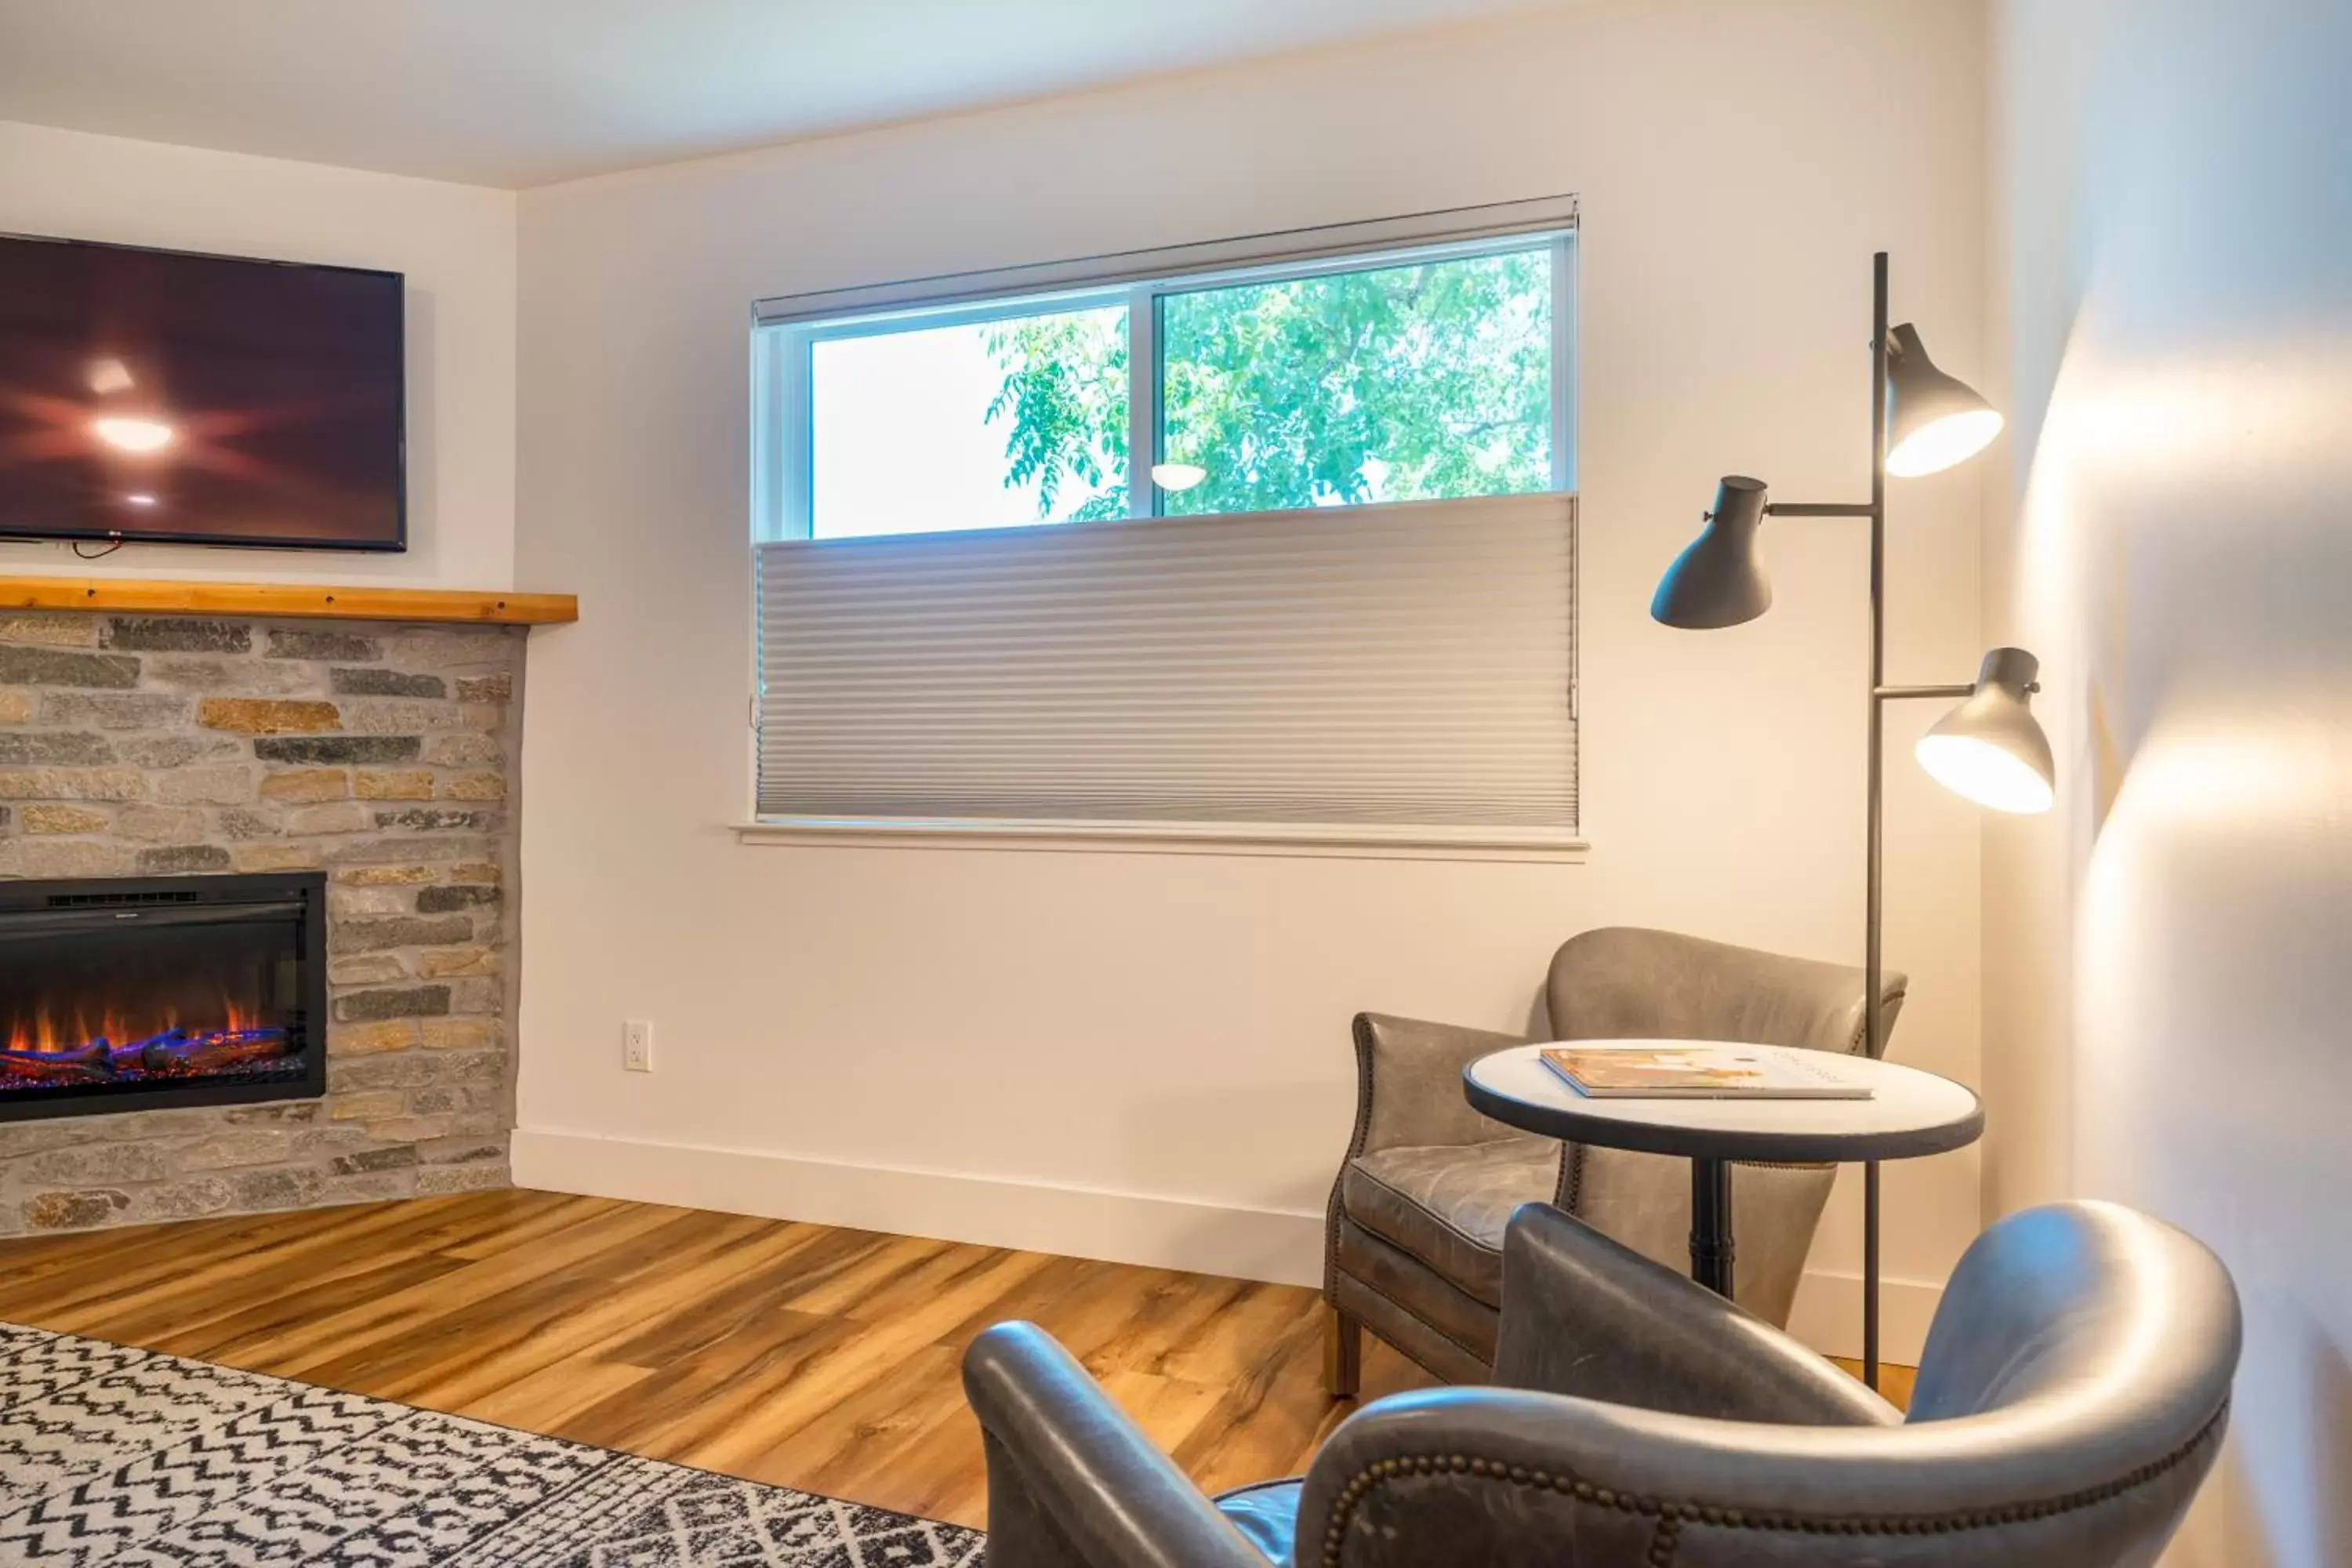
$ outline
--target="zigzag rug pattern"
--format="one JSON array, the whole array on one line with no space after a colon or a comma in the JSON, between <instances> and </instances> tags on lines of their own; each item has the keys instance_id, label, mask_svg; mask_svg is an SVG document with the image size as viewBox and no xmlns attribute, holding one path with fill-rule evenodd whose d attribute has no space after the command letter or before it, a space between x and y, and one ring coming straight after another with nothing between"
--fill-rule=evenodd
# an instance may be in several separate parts
<instances>
[{"instance_id":1,"label":"zigzag rug pattern","mask_svg":"<svg viewBox=\"0 0 2352 1568\"><path fill-rule=\"evenodd\" d=\"M47 1568L980 1568L984 1537L967 1529L226 1367L0 1323L0 1565Z\"/></svg>"}]
</instances>

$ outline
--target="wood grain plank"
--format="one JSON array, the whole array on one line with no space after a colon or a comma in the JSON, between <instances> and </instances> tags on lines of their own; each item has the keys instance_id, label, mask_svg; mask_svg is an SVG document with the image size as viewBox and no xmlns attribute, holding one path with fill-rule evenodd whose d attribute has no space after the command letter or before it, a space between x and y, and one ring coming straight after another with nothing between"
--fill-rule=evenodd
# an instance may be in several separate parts
<instances>
[{"instance_id":1,"label":"wood grain plank","mask_svg":"<svg viewBox=\"0 0 2352 1568\"><path fill-rule=\"evenodd\" d=\"M961 1392L960 1360L974 1334L1007 1318L1037 1321L1100 1377L1110 1394L1202 1485L1212 1489L1300 1471L1356 1402L1330 1402L1321 1391L1321 1302L1313 1290L920 1238L562 1194L507 1192L0 1242L0 1319L147 1346L959 1522L984 1524L985 1478L979 1431ZM1365 1398L1428 1384L1428 1376L1377 1341L1367 1341ZM1909 1369L1889 1369L1888 1393L1908 1398Z\"/></svg>"},{"instance_id":2,"label":"wood grain plank","mask_svg":"<svg viewBox=\"0 0 2352 1568\"><path fill-rule=\"evenodd\" d=\"M576 595L562 594L259 583L81 577L67 575L0 575L0 606L4 608L510 625L547 625L574 622L580 617Z\"/></svg>"}]
</instances>

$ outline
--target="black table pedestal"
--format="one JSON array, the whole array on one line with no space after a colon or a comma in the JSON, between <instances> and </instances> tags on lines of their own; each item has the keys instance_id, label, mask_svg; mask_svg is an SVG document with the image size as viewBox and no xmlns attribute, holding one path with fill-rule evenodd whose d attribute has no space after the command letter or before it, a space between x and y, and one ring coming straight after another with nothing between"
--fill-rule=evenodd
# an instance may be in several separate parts
<instances>
[{"instance_id":1,"label":"black table pedestal","mask_svg":"<svg viewBox=\"0 0 2352 1568\"><path fill-rule=\"evenodd\" d=\"M1727 1299L1734 1296L1734 1245L1729 1162L1717 1158L1696 1157L1692 1159L1692 1224L1689 1238L1692 1279Z\"/></svg>"}]
</instances>

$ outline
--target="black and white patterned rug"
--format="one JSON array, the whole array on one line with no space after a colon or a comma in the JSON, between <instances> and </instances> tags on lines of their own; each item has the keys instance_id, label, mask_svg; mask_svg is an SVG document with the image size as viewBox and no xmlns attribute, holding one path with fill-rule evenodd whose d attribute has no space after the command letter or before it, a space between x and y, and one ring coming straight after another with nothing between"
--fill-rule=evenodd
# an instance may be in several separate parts
<instances>
[{"instance_id":1,"label":"black and white patterned rug","mask_svg":"<svg viewBox=\"0 0 2352 1568\"><path fill-rule=\"evenodd\" d=\"M975 1531L247 1372L0 1323L0 1564L66 1568L240 1568L297 1564L408 1568L977 1568L984 1538Z\"/></svg>"}]
</instances>

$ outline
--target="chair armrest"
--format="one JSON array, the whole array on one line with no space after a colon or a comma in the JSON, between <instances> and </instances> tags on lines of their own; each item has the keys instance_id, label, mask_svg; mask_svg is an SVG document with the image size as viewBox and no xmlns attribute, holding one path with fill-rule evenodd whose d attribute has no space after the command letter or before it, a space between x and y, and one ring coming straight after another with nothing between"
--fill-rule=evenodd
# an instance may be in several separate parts
<instances>
[{"instance_id":1,"label":"chair armrest","mask_svg":"<svg viewBox=\"0 0 2352 1568\"><path fill-rule=\"evenodd\" d=\"M1105 1394L1077 1362L1045 1331L1028 1322L1004 1322L980 1333L964 1356L962 1376L967 1396L984 1430L988 1468L992 1568L1266 1568L1264 1556Z\"/></svg>"},{"instance_id":2,"label":"chair armrest","mask_svg":"<svg viewBox=\"0 0 2352 1568\"><path fill-rule=\"evenodd\" d=\"M1358 1118L1348 1157L1396 1146L1467 1145L1518 1134L1483 1115L1468 1105L1461 1081L1463 1069L1480 1056L1526 1043L1508 1034L1362 1013L1355 1018L1353 1031L1359 1067Z\"/></svg>"},{"instance_id":3,"label":"chair armrest","mask_svg":"<svg viewBox=\"0 0 2352 1568\"><path fill-rule=\"evenodd\" d=\"M1786 1425L1856 1426L1893 1424L1900 1417L1891 1405L1832 1363L1731 1301L1633 1251L1549 1205L1527 1204L1517 1209L1506 1231L1496 1381L1504 1384L1678 1415Z\"/></svg>"}]
</instances>

